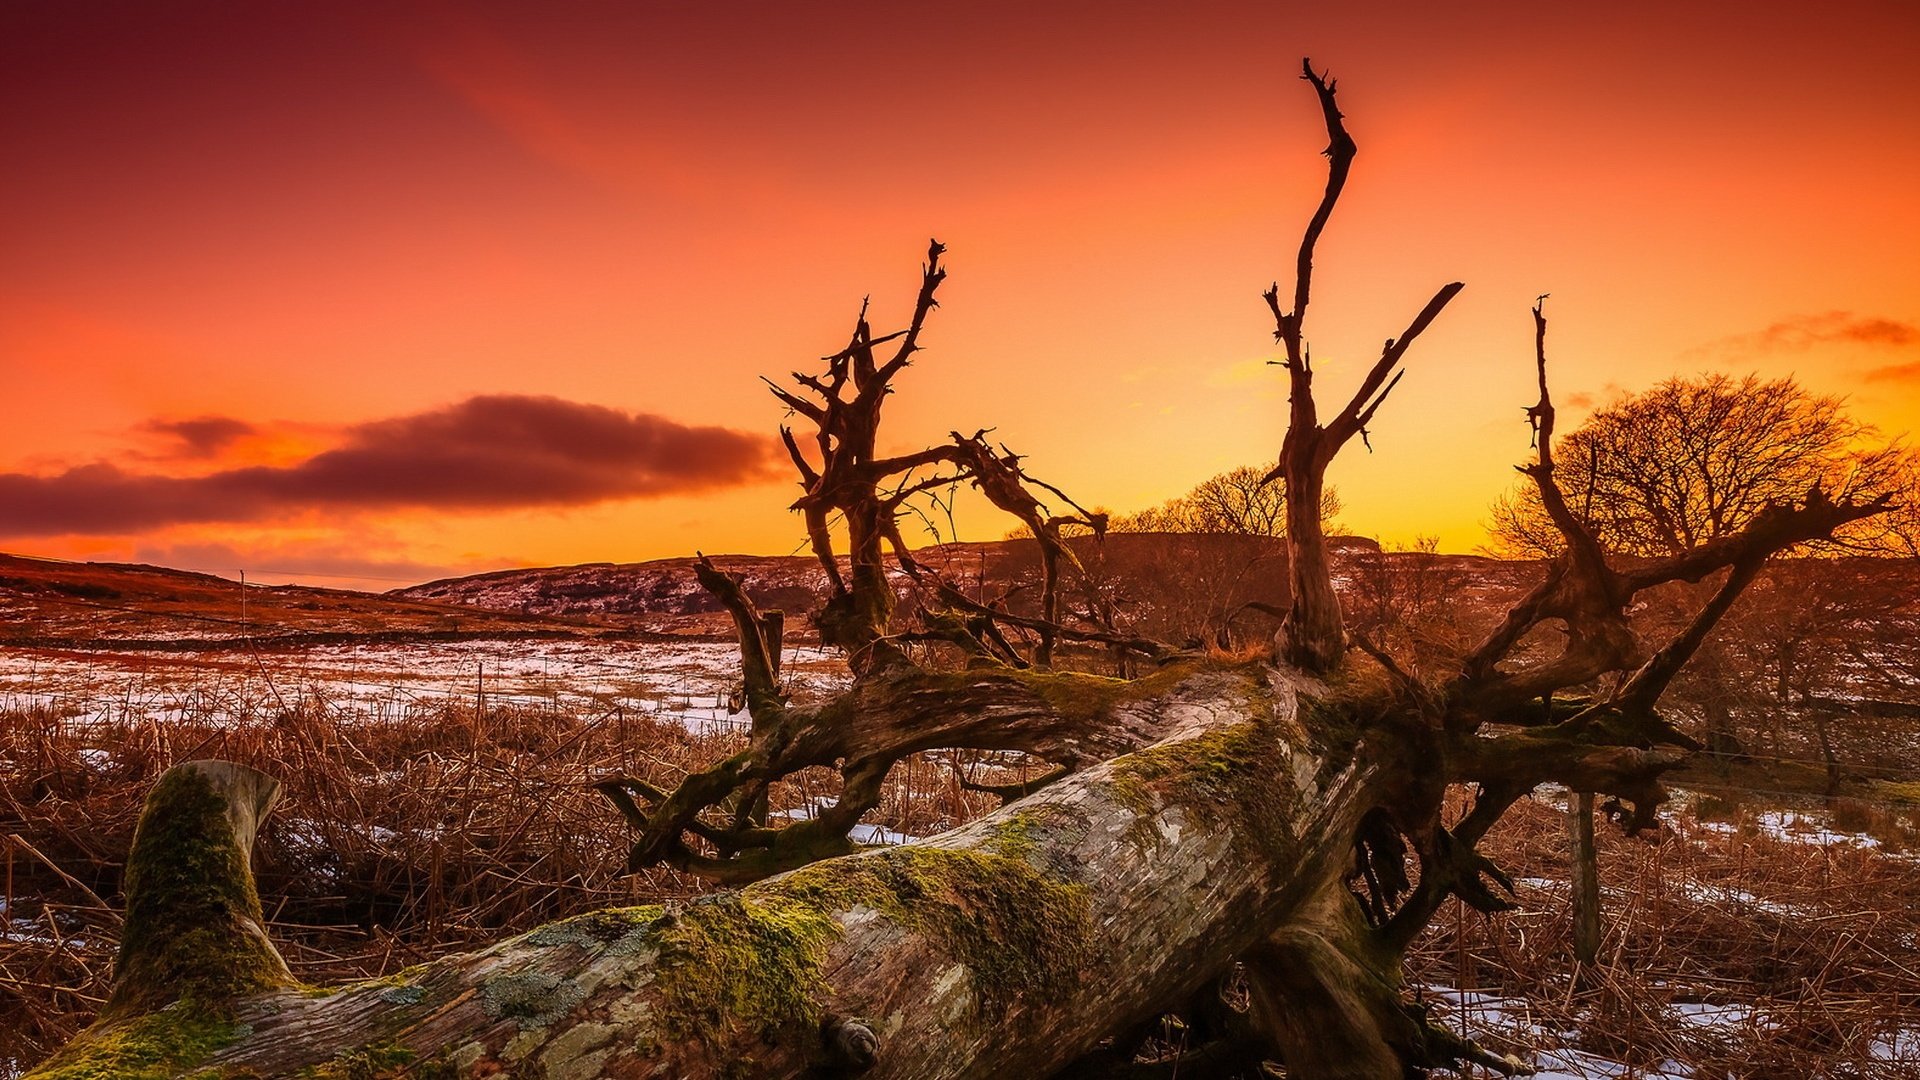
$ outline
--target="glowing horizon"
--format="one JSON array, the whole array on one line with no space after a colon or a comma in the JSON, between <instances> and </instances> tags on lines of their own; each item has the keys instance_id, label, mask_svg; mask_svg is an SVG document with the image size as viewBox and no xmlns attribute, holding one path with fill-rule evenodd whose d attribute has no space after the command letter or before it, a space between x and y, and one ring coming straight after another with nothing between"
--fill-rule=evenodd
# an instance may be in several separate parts
<instances>
[{"instance_id":1,"label":"glowing horizon","mask_svg":"<svg viewBox=\"0 0 1920 1080\"><path fill-rule=\"evenodd\" d=\"M1373 427L1375 453L1351 452L1333 467L1346 532L1470 551L1526 448L1533 296L1552 293L1554 387L1569 431L1591 405L1679 372L1791 374L1897 437L1920 415L1920 82L1906 72L1920 40L1920 12L1863 0L1819 9L1768 3L1727 17L1635 3L1600 13L1497 4L1328 10L1222 3L1176 14L1153 6L985 4L962 15L864 4L822 11L634 5L416 4L321 11L18 4L3 14L0 127L20 164L0 175L0 372L13 409L0 434L0 550L378 581L505 567L797 549L802 535L773 436L782 411L760 384L838 347L868 293L881 331L905 316L927 237L945 241L952 275L890 413L889 436L902 450L989 425L1083 504L1136 511L1279 448L1285 391L1259 290L1282 282L1325 174L1316 104L1294 76L1301 54L1333 70L1359 151L1352 182L1321 246L1309 330L1324 400L1336 402L1440 283L1468 286L1410 353L1406 380ZM1005 523L963 503L961 539L996 539Z\"/></svg>"}]
</instances>

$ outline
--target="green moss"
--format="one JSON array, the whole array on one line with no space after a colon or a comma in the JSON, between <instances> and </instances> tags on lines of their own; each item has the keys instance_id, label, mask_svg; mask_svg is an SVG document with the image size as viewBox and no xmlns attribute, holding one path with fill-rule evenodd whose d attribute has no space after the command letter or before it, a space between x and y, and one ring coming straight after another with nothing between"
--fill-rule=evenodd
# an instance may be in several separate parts
<instances>
[{"instance_id":1,"label":"green moss","mask_svg":"<svg viewBox=\"0 0 1920 1080\"><path fill-rule=\"evenodd\" d=\"M184 1003L135 1020L98 1022L22 1080L162 1080L188 1073L216 1052L248 1033L246 1029Z\"/></svg>"},{"instance_id":2,"label":"green moss","mask_svg":"<svg viewBox=\"0 0 1920 1080\"><path fill-rule=\"evenodd\" d=\"M962 851L908 845L854 860L811 866L734 893L707 898L661 916L645 931L661 955L657 969L661 1031L670 1038L701 1040L710 1046L737 1045L740 1034L751 1032L769 1042L816 1030L822 1018L822 968L828 948L844 931L836 916L863 906L935 940L971 971L980 1013L997 1016L1016 996L1054 992L1083 977L1090 955L1091 921L1085 887L1053 881L1022 856L1035 843L1031 830L1050 826L1037 817L1008 823L996 851Z\"/></svg>"},{"instance_id":3,"label":"green moss","mask_svg":"<svg viewBox=\"0 0 1920 1080\"><path fill-rule=\"evenodd\" d=\"M1092 957L1090 904L1084 886L1052 880L1025 857L1034 842L1030 832L1044 822L1017 819L1005 827L998 850L957 850L909 845L851 863L809 867L754 889L779 892L803 902L811 910L845 911L863 905L937 941L972 972L978 1008L996 1014L1021 995L1048 995L1081 979Z\"/></svg>"},{"instance_id":4,"label":"green moss","mask_svg":"<svg viewBox=\"0 0 1920 1080\"><path fill-rule=\"evenodd\" d=\"M1342 701L1302 694L1298 696L1297 718L1315 748L1330 754L1348 754L1356 747L1364 731L1359 716Z\"/></svg>"},{"instance_id":5,"label":"green moss","mask_svg":"<svg viewBox=\"0 0 1920 1080\"><path fill-rule=\"evenodd\" d=\"M296 989L302 997L315 998L332 997L351 990L370 987L383 987L397 990L420 989L414 984L430 967L426 964L418 964L389 974L352 982L328 986L303 985Z\"/></svg>"},{"instance_id":6,"label":"green moss","mask_svg":"<svg viewBox=\"0 0 1920 1080\"><path fill-rule=\"evenodd\" d=\"M1065 717L1091 720L1109 714L1116 708L1129 703L1157 698L1196 672L1199 666L1196 662L1180 662L1166 665L1137 678L1128 680L1071 672L1040 672L1017 669L1007 675L1027 686Z\"/></svg>"},{"instance_id":7,"label":"green moss","mask_svg":"<svg viewBox=\"0 0 1920 1080\"><path fill-rule=\"evenodd\" d=\"M572 945L587 949L610 948L618 952L625 952L642 945L645 930L660 920L667 910L662 905L641 905L631 907L599 910L543 926L529 933L527 939L529 943L541 946Z\"/></svg>"},{"instance_id":8,"label":"green moss","mask_svg":"<svg viewBox=\"0 0 1920 1080\"><path fill-rule=\"evenodd\" d=\"M1324 685L1301 687L1296 692L1296 717L1313 748L1329 756L1350 757L1368 731L1384 727L1403 737L1426 729L1426 720L1413 721L1409 707L1380 671L1365 668L1343 670L1328 678Z\"/></svg>"},{"instance_id":9,"label":"green moss","mask_svg":"<svg viewBox=\"0 0 1920 1080\"><path fill-rule=\"evenodd\" d=\"M103 1014L111 1017L151 1011L175 999L191 999L206 1007L217 1007L244 995L292 984L286 968L263 936L264 917L245 853L238 848L226 815L226 801L207 777L189 768L167 772L147 799L126 872L124 890L129 899L116 973L116 989Z\"/></svg>"},{"instance_id":10,"label":"green moss","mask_svg":"<svg viewBox=\"0 0 1920 1080\"><path fill-rule=\"evenodd\" d=\"M1168 806L1178 806L1206 824L1229 828L1237 845L1259 847L1268 855L1285 857L1291 838L1286 825L1293 809L1292 753L1272 725L1261 721L1249 721L1219 728L1196 737L1150 747L1115 761L1110 788L1119 801L1141 814L1141 837L1151 836L1149 818Z\"/></svg>"},{"instance_id":11,"label":"green moss","mask_svg":"<svg viewBox=\"0 0 1920 1080\"><path fill-rule=\"evenodd\" d=\"M1054 827L1054 822L1051 814L1032 809L1022 809L1017 811L998 827L993 847L999 854L1016 858L1027 859L1036 852L1042 834Z\"/></svg>"},{"instance_id":12,"label":"green moss","mask_svg":"<svg viewBox=\"0 0 1920 1080\"><path fill-rule=\"evenodd\" d=\"M123 882L128 904L116 967L116 987L97 1022L30 1075L35 1080L155 1080L189 1074L220 1049L250 1033L233 1020L233 1002L240 997L272 989L298 986L264 936L262 911L245 852L239 846L227 815L229 802L205 773L189 767L167 771L146 800Z\"/></svg>"},{"instance_id":13,"label":"green moss","mask_svg":"<svg viewBox=\"0 0 1920 1080\"><path fill-rule=\"evenodd\" d=\"M571 945L587 950L629 956L654 946L649 929L661 919L666 910L661 904L599 910L548 924L526 934L528 943L544 947ZM301 986L297 990L306 997L329 997L353 990L380 988L377 996L386 1003L415 1006L428 998L429 988L420 983L432 970L432 964L420 964L386 975L328 987ZM541 987L506 982L490 987L490 1000L498 1015L512 1015L525 1019L539 1018L551 1010L553 1002L540 1003ZM556 986L547 986L547 995L566 993Z\"/></svg>"},{"instance_id":14,"label":"green moss","mask_svg":"<svg viewBox=\"0 0 1920 1080\"><path fill-rule=\"evenodd\" d=\"M742 1031L756 1032L771 1041L784 1032L813 1028L820 1022L820 969L827 947L840 931L838 925L823 911L777 893L753 895L751 891L707 898L660 918L651 934L661 953L656 981L662 1001L661 1028L672 1039L697 1039L717 1047Z\"/></svg>"},{"instance_id":15,"label":"green moss","mask_svg":"<svg viewBox=\"0 0 1920 1080\"><path fill-rule=\"evenodd\" d=\"M1216 802L1231 794L1236 774L1260 764L1262 733L1256 724L1247 722L1214 730L1194 738L1148 747L1118 760L1113 771L1112 790L1124 804L1139 812L1150 813L1169 801L1185 804L1203 800Z\"/></svg>"}]
</instances>

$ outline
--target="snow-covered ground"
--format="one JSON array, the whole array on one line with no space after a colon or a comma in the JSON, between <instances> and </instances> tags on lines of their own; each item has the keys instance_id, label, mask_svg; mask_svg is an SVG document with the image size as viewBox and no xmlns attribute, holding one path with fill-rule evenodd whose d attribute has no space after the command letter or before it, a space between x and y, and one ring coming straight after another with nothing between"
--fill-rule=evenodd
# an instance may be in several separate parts
<instances>
[{"instance_id":1,"label":"snow-covered ground","mask_svg":"<svg viewBox=\"0 0 1920 1080\"><path fill-rule=\"evenodd\" d=\"M1420 996L1432 1010L1433 1020L1475 1039L1514 1042L1535 1048L1530 1055L1519 1055L1542 1080L1611 1080L1617 1078L1636 1080L1700 1080L1680 1062L1666 1061L1651 1068L1633 1066L1573 1046L1579 1037L1578 1031L1564 1031L1536 1020L1532 1009L1525 998L1503 996L1494 992L1438 987L1423 987Z\"/></svg>"},{"instance_id":2,"label":"snow-covered ground","mask_svg":"<svg viewBox=\"0 0 1920 1080\"><path fill-rule=\"evenodd\" d=\"M1822 813L1790 810L1769 810L1755 814L1751 819L1751 826L1761 834L1777 841L1825 846L1837 844L1873 848L1881 847L1881 841L1864 833L1837 831L1832 828L1827 815ZM1698 824L1701 829L1727 833L1736 833L1739 827L1730 823L1709 821Z\"/></svg>"},{"instance_id":3,"label":"snow-covered ground","mask_svg":"<svg viewBox=\"0 0 1920 1080\"><path fill-rule=\"evenodd\" d=\"M1527 999L1486 991L1429 986L1420 988L1420 998L1431 1008L1433 1020L1476 1039L1531 1046L1532 1052L1518 1056L1534 1068L1536 1080L1719 1080L1672 1059L1635 1066L1579 1047L1580 1033L1539 1021ZM1660 1006L1669 1025L1691 1037L1736 1037L1743 1032L1774 1023L1764 1011L1748 1004L1676 1001ZM1845 1074L1893 1079L1920 1075L1920 1030L1899 1029L1882 1036L1869 1045L1869 1072ZM1885 1065L1885 1073L1871 1071Z\"/></svg>"},{"instance_id":4,"label":"snow-covered ground","mask_svg":"<svg viewBox=\"0 0 1920 1080\"><path fill-rule=\"evenodd\" d=\"M1547 1080L1717 1080L1730 1075L1687 1065L1690 1047L1736 1047L1792 1038L1794 1030L1808 1021L1793 994L1742 1001L1725 981L1708 978L1694 984L1677 975L1644 1001L1651 1027L1671 1033L1672 1040L1624 1062L1582 1037L1589 1018L1580 1012L1570 1021L1563 1011L1496 990L1465 990L1431 982L1419 990L1438 1023L1497 1047L1519 1049L1519 1056ZM1818 809L1743 808L1739 823L1700 820L1694 813L1697 794L1677 790L1673 804L1662 815L1666 842L1721 851L1751 842L1799 847L1815 858L1851 856L1904 863L1913 857L1868 834L1836 826L1831 815ZM1680 858L1669 871L1631 887L1661 893L1665 903L1704 914L1773 926L1864 916L1816 888L1769 889L1764 879L1715 881L1680 871L1690 865ZM1874 1080L1920 1080L1920 1027L1887 1018L1880 1030L1851 1033L1849 1056L1831 1075ZM1522 912L1562 919L1569 887L1564 877L1535 868L1532 875L1515 878ZM1646 891L1630 895L1627 881L1602 882L1603 909L1625 920L1627 908L1648 898ZM1885 962L1904 964L1913 944L1909 935L1906 949L1889 948ZM1544 789L1535 797L1550 806L1563 803L1563 791ZM1600 1031L1608 1029L1610 1017L1592 1017ZM1548 912L1527 912L1544 904Z\"/></svg>"},{"instance_id":5,"label":"snow-covered ground","mask_svg":"<svg viewBox=\"0 0 1920 1080\"><path fill-rule=\"evenodd\" d=\"M915 843L925 838L910 835L879 825L857 822L847 834L855 843L870 845L898 845ZM811 820L821 808L831 805L833 800L815 796L797 807L772 811L768 816L773 822L785 822Z\"/></svg>"},{"instance_id":6,"label":"snow-covered ground","mask_svg":"<svg viewBox=\"0 0 1920 1080\"><path fill-rule=\"evenodd\" d=\"M590 716L618 708L677 721L696 731L746 724L745 716L729 714L726 701L738 677L738 654L731 644L704 642L637 642L586 638L324 645L295 650L137 651L87 653L42 649L0 649L0 710L35 711L73 722L152 722L270 715L281 709L319 701L348 718L376 720L404 715L409 708L449 701L544 707ZM782 670L791 691L803 696L824 692L845 681L840 661L816 647L787 649Z\"/></svg>"},{"instance_id":7,"label":"snow-covered ground","mask_svg":"<svg viewBox=\"0 0 1920 1080\"><path fill-rule=\"evenodd\" d=\"M697 732L744 727L747 719L725 707L739 674L733 645L716 642L643 642L580 638L393 642L270 650L80 652L52 649L0 649L0 710L33 711L71 724L149 722L273 715L278 708L320 702L343 718L374 722L447 701L550 708L575 715L598 715L616 708L670 720ZM1716 1080L1671 1060L1631 1065L1583 1047L1579 1032L1544 1021L1525 999L1482 990L1427 987L1421 992L1439 1021L1472 1035L1530 1049L1523 1057L1547 1080ZM1837 829L1824 812L1762 809L1740 825L1696 820L1687 812L1670 816L1680 838L1720 841L1743 830L1771 841L1818 847L1880 848L1874 836ZM1734 1002L1688 999L1659 1006L1675 1031L1688 1038L1733 1038L1781 1023L1778 1004ZM1727 885L1677 878L1663 884L1668 896L1682 903L1770 919L1805 916L1792 904ZM784 674L798 696L822 694L845 682L844 668L835 657L816 648L791 648L784 655ZM1866 1052L1888 1071L1861 1076L1920 1077L1920 1030L1904 1028L1878 1033ZM1521 902L1565 893L1564 880L1538 876L1519 879ZM49 926L30 919L9 919L0 907L0 933L46 942ZM861 824L853 837L861 843L911 843L917 838L876 824ZM818 800L773 815L787 821L810 816ZM303 822L282 822L282 836L299 836ZM1557 802L1564 792L1543 791L1537 798ZM1676 808L1683 810L1690 796L1680 792Z\"/></svg>"}]
</instances>

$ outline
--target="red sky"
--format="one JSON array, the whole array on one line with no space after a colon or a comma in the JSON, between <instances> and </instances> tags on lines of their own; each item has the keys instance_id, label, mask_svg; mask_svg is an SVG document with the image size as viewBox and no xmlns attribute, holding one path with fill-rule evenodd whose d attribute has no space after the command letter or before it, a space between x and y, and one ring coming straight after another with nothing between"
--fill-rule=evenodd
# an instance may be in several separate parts
<instances>
[{"instance_id":1,"label":"red sky","mask_svg":"<svg viewBox=\"0 0 1920 1080\"><path fill-rule=\"evenodd\" d=\"M1548 291L1557 397L1595 402L1681 371L1792 373L1895 434L1920 413L1920 9L1905 1L1808 4L963 4L104 4L70 0L0 7L0 298L0 548L65 557L132 558L216 569L350 574L368 583L501 566L795 548L791 479L767 454L781 412L755 378L807 366L842 343L861 297L872 292L880 329L906 314L928 236L949 244L950 281L889 420L901 449L987 425L1085 504L1135 510L1278 448L1285 396L1259 291L1284 272L1324 176L1316 106L1295 75L1302 54L1332 67L1361 156L1322 249L1309 328L1324 396L1336 398L1442 282L1468 287L1412 352L1410 374L1374 426L1374 447L1334 466L1348 531L1468 550L1526 447L1531 299ZM963 505L962 537L996 537L1003 523Z\"/></svg>"}]
</instances>

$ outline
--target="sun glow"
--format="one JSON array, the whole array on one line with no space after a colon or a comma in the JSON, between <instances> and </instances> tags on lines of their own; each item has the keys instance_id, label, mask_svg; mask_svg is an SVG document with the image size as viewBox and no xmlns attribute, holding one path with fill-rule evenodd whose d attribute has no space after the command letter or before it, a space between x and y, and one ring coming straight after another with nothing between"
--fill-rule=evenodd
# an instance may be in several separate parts
<instances>
[{"instance_id":1,"label":"sun glow","mask_svg":"<svg viewBox=\"0 0 1920 1080\"><path fill-rule=\"evenodd\" d=\"M1752 5L1735 24L1698 11L1585 12L1492 4L1461 12L1326 13L1214 4L1196 12L988 9L971 17L877 6L821 12L408 5L379 17L270 8L210 15L132 11L101 24L54 5L7 12L5 136L22 164L0 176L0 369L12 408L0 437L2 478L42 480L104 465L141 477L189 479L250 467L295 476L370 424L435 414L480 396L538 397L770 441L781 412L756 379L807 366L843 341L863 295L883 331L902 320L927 236L949 244L952 277L888 422L900 450L987 425L1082 502L1129 510L1157 503L1213 473L1275 456L1286 403L1259 289L1291 274L1292 245L1324 179L1317 114L1276 57L1311 53L1334 70L1361 156L1321 248L1310 332L1321 384L1337 399L1438 283L1468 285L1410 356L1408 380L1374 425L1374 451L1335 466L1349 531L1471 550L1525 446L1531 297L1554 293L1558 388L1568 402L1596 402L1678 372L1792 373L1891 433L1908 431L1920 406L1920 307L1911 255L1920 242L1920 84L1900 73L1920 37L1910 11L1862 2L1831 9ZM372 565L438 568L645 558L705 549L785 553L801 540L778 463L694 491L582 486L578 498L282 500L268 517L26 529L20 506L0 506L0 546L48 554L155 558L221 547L237 560L326 561L355 549ZM962 506L971 539L999 536L1001 522Z\"/></svg>"}]
</instances>

